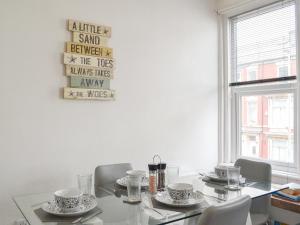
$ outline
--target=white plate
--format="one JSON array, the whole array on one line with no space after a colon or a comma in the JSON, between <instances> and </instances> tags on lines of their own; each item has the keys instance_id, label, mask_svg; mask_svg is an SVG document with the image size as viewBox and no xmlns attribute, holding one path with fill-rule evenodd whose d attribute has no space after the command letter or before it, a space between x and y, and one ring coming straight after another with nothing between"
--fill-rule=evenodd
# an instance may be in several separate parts
<instances>
[{"instance_id":1,"label":"white plate","mask_svg":"<svg viewBox=\"0 0 300 225\"><path fill-rule=\"evenodd\" d=\"M126 171L127 176L128 175L135 176L140 176L145 177L146 176L146 172L141 170L130 170Z\"/></svg>"},{"instance_id":2,"label":"white plate","mask_svg":"<svg viewBox=\"0 0 300 225\"><path fill-rule=\"evenodd\" d=\"M163 204L174 207L190 207L199 204L200 204L205 201L204 200L203 196L199 195L196 194L198 193L193 193L193 198L191 198L185 201L174 201L169 195L166 191L164 192L162 192L155 195L154 198L157 201Z\"/></svg>"},{"instance_id":3,"label":"white plate","mask_svg":"<svg viewBox=\"0 0 300 225\"><path fill-rule=\"evenodd\" d=\"M206 177L210 180L215 182L219 182L226 183L228 182L228 178L221 178L219 177L214 173L213 172L206 175ZM240 184L244 184L246 183L246 179L244 177L240 177Z\"/></svg>"},{"instance_id":4,"label":"white plate","mask_svg":"<svg viewBox=\"0 0 300 225\"><path fill-rule=\"evenodd\" d=\"M241 189L241 186L233 187L226 185L225 188L226 189L233 191L236 191Z\"/></svg>"},{"instance_id":5,"label":"white plate","mask_svg":"<svg viewBox=\"0 0 300 225\"><path fill-rule=\"evenodd\" d=\"M117 178L116 183L124 187L127 187L127 179L128 179L127 177L123 177L123 178L118 179ZM144 188L148 187L149 185L149 179L146 177L142 178L142 180L141 187Z\"/></svg>"},{"instance_id":6,"label":"white plate","mask_svg":"<svg viewBox=\"0 0 300 225\"><path fill-rule=\"evenodd\" d=\"M48 213L53 215L66 217L79 216L88 212L91 210L92 210L97 206L97 202L95 197L93 196L83 196L83 200L78 211L70 212L64 212L59 208L56 205L54 201L54 200L44 204L42 207L43 210Z\"/></svg>"},{"instance_id":7,"label":"white plate","mask_svg":"<svg viewBox=\"0 0 300 225\"><path fill-rule=\"evenodd\" d=\"M214 173L210 173L206 175L206 177L213 181L222 182L226 182L229 180L227 178L223 178L219 177Z\"/></svg>"}]
</instances>

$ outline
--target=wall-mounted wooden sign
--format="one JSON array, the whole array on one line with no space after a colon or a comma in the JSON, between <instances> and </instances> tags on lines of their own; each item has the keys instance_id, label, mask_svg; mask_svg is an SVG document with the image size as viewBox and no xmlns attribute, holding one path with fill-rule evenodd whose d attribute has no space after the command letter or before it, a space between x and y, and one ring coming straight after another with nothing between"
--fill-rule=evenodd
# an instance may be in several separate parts
<instances>
[{"instance_id":1,"label":"wall-mounted wooden sign","mask_svg":"<svg viewBox=\"0 0 300 225\"><path fill-rule=\"evenodd\" d=\"M93 24L79 21L69 20L68 23L68 29L71 31L73 31L87 33L100 35L106 37L111 37L111 28L106 26Z\"/></svg>"},{"instance_id":2,"label":"wall-mounted wooden sign","mask_svg":"<svg viewBox=\"0 0 300 225\"><path fill-rule=\"evenodd\" d=\"M106 69L87 67L70 65L66 65L66 76L74 76L87 77L103 79L112 79L113 77L113 70L111 69Z\"/></svg>"},{"instance_id":3,"label":"wall-mounted wooden sign","mask_svg":"<svg viewBox=\"0 0 300 225\"><path fill-rule=\"evenodd\" d=\"M110 81L108 80L102 80L93 78L79 77L73 77L72 75L71 79L70 86L74 88L82 88L99 89L109 89L110 87Z\"/></svg>"},{"instance_id":4,"label":"wall-mounted wooden sign","mask_svg":"<svg viewBox=\"0 0 300 225\"><path fill-rule=\"evenodd\" d=\"M99 68L112 69L114 66L114 60L112 59L104 58L89 56L74 54L68 53L64 53L64 64L74 65L87 66L95 67Z\"/></svg>"},{"instance_id":5,"label":"wall-mounted wooden sign","mask_svg":"<svg viewBox=\"0 0 300 225\"><path fill-rule=\"evenodd\" d=\"M73 36L72 38L73 42L75 42L85 44L89 44L103 46L107 46L107 38L106 38L102 36L90 34L85 33L73 32Z\"/></svg>"},{"instance_id":6,"label":"wall-mounted wooden sign","mask_svg":"<svg viewBox=\"0 0 300 225\"><path fill-rule=\"evenodd\" d=\"M114 65L113 52L112 48L107 47L107 40L111 35L111 28L106 26L87 23L79 21L68 20L68 30L72 32L72 42L66 42L66 51L64 54L65 74L69 77L70 83L69 81L70 87L64 87L64 98L67 99L92 100L115 100L115 91L110 89L110 80L113 79L113 73Z\"/></svg>"},{"instance_id":7,"label":"wall-mounted wooden sign","mask_svg":"<svg viewBox=\"0 0 300 225\"><path fill-rule=\"evenodd\" d=\"M104 47L100 47L92 45L78 43L72 42L67 42L66 46L66 50L68 53L72 53L85 55L103 57L108 58L112 58L113 50L110 48Z\"/></svg>"},{"instance_id":8,"label":"wall-mounted wooden sign","mask_svg":"<svg viewBox=\"0 0 300 225\"><path fill-rule=\"evenodd\" d=\"M115 92L112 90L105 90L89 89L77 88L73 88L65 87L64 90L64 98L69 99L78 99L82 100L86 99L91 100L113 100L115 97Z\"/></svg>"}]
</instances>

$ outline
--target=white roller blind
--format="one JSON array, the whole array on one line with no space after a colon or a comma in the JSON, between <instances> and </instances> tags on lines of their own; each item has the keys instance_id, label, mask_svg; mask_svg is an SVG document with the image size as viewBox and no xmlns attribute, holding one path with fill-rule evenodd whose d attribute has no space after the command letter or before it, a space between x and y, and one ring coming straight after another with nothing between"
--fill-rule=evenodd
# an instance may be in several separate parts
<instances>
[{"instance_id":1,"label":"white roller blind","mask_svg":"<svg viewBox=\"0 0 300 225\"><path fill-rule=\"evenodd\" d=\"M296 29L295 6L295 1L282 1L245 13L230 18L231 24L231 83L243 83L256 80L275 80L283 78L295 78L296 74Z\"/></svg>"}]
</instances>

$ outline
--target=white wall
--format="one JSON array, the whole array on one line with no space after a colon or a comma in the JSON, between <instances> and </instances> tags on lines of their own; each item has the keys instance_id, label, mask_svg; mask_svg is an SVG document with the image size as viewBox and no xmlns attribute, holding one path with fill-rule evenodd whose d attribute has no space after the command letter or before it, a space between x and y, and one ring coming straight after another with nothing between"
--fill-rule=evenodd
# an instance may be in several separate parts
<instances>
[{"instance_id":1,"label":"white wall","mask_svg":"<svg viewBox=\"0 0 300 225\"><path fill-rule=\"evenodd\" d=\"M243 3L248 2L250 1L248 0L217 0L217 8L220 8L218 9L229 7L234 5Z\"/></svg>"},{"instance_id":2,"label":"white wall","mask_svg":"<svg viewBox=\"0 0 300 225\"><path fill-rule=\"evenodd\" d=\"M99 164L126 162L132 162L136 168L144 168L154 154L158 153L169 163L179 164L187 170L212 168L217 162L217 20L214 10L214 1L208 0L82 0L53 0L49 1L33 0L20 1L14 0L0 0L0 69L1 73L0 90L0 153L0 212L1 224L6 225L19 216L10 196L22 194L51 191L64 187L75 185L75 174L92 170ZM62 59L65 41L71 40L70 34L66 29L67 18L112 26L112 37L109 44L113 48L117 67L111 87L117 91L117 97L115 102L81 101L64 100L60 96L60 88L67 85Z\"/></svg>"}]
</instances>

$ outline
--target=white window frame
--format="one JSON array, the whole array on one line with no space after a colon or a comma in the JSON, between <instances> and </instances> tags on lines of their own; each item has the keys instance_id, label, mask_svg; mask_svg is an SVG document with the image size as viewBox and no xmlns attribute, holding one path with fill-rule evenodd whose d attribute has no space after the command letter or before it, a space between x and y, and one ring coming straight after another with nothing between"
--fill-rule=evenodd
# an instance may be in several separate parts
<instances>
[{"instance_id":1,"label":"white window frame","mask_svg":"<svg viewBox=\"0 0 300 225\"><path fill-rule=\"evenodd\" d=\"M229 17L250 11L263 6L276 2L276 0L262 0L260 1L249 1L245 3L238 4L218 10L219 38L219 94L218 92L219 100L219 119L218 128L219 126L218 141L219 150L218 159L219 163L233 163L237 158L237 153L234 149L234 145L236 145L235 135L230 135L231 127L236 126L236 121L232 121L232 110L236 101L238 88L230 88L228 85L231 79L231 64L230 60L231 58L230 54L231 44L231 26ZM294 93L294 111L295 109L294 118L294 132L294 145L297 155L295 159L297 164L295 169L291 171L286 167L278 165L278 169L273 168L274 174L289 176L294 179L296 177L300 180L300 170L299 166L300 162L300 151L298 147L298 142L300 139L298 123L300 115L299 107L300 95L299 91L300 87L300 82L298 82L293 84L293 88L290 84L283 84L289 87ZM296 51L297 59L296 64L298 81L300 78L300 59L299 55L300 51L300 0L295 0L296 14ZM273 86L275 92L277 88ZM276 172L279 168L280 172ZM272 85L270 87L272 90Z\"/></svg>"}]
</instances>

